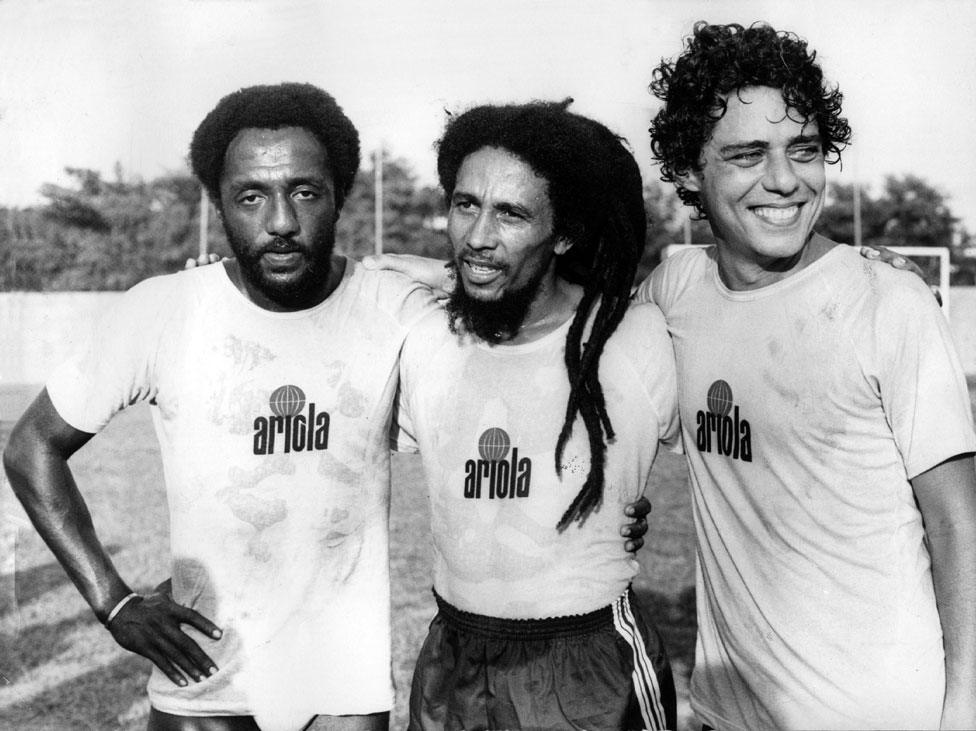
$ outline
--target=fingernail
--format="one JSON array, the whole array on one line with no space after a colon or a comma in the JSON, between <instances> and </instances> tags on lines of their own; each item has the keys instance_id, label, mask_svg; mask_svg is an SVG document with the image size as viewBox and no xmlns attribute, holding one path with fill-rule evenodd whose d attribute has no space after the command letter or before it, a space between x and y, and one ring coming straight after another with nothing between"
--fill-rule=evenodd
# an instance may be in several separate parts
<instances>
[{"instance_id":1,"label":"fingernail","mask_svg":"<svg viewBox=\"0 0 976 731\"><path fill-rule=\"evenodd\" d=\"M187 685L187 681L183 678L179 678L177 682L177 683L180 687L184 687Z\"/></svg>"},{"instance_id":2,"label":"fingernail","mask_svg":"<svg viewBox=\"0 0 976 731\"><path fill-rule=\"evenodd\" d=\"M217 670L216 666L210 666L207 671L208 676L215 674Z\"/></svg>"},{"instance_id":3,"label":"fingernail","mask_svg":"<svg viewBox=\"0 0 976 731\"><path fill-rule=\"evenodd\" d=\"M211 636L215 639L220 639L223 633L219 630L214 630L211 634Z\"/></svg>"},{"instance_id":4,"label":"fingernail","mask_svg":"<svg viewBox=\"0 0 976 731\"><path fill-rule=\"evenodd\" d=\"M898 257L893 260L894 264L900 266L905 264L906 260L902 257Z\"/></svg>"}]
</instances>

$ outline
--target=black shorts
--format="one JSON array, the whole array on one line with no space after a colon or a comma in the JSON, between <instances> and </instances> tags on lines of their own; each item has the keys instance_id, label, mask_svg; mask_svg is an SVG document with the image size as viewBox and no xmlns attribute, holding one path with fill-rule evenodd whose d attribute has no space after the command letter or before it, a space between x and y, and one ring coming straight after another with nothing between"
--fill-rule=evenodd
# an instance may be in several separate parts
<instances>
[{"instance_id":1,"label":"black shorts","mask_svg":"<svg viewBox=\"0 0 976 731\"><path fill-rule=\"evenodd\" d=\"M611 605L588 614L537 620L516 620L487 617L455 609L435 593L439 611L432 623L415 669L410 696L410 729L462 731L529 729L674 729L676 725L676 698L670 665L658 632L644 617L630 588Z\"/></svg>"}]
</instances>

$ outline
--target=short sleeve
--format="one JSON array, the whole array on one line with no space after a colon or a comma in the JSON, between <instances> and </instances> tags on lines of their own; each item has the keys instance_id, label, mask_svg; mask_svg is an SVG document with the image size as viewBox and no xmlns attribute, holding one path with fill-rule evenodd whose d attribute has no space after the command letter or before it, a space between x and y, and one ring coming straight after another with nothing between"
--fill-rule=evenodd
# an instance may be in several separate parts
<instances>
[{"instance_id":1,"label":"short sleeve","mask_svg":"<svg viewBox=\"0 0 976 731\"><path fill-rule=\"evenodd\" d=\"M882 403L910 479L952 457L976 450L972 416L965 379L945 318L928 289L920 282L906 280L896 293L882 298L876 315L875 334L877 340L879 387Z\"/></svg>"},{"instance_id":2,"label":"short sleeve","mask_svg":"<svg viewBox=\"0 0 976 731\"><path fill-rule=\"evenodd\" d=\"M658 306L666 317L680 293L686 289L692 280L702 276L709 263L712 247L693 247L675 253L660 263L642 283L634 291L632 298L636 303L652 303Z\"/></svg>"},{"instance_id":3,"label":"short sleeve","mask_svg":"<svg viewBox=\"0 0 976 731\"><path fill-rule=\"evenodd\" d=\"M658 441L674 451L680 451L680 435L676 367L672 341L667 331L664 318L658 307L649 303L633 303L620 329L621 346L643 389L648 405L656 420Z\"/></svg>"},{"instance_id":4,"label":"short sleeve","mask_svg":"<svg viewBox=\"0 0 976 731\"><path fill-rule=\"evenodd\" d=\"M61 417L74 428L89 433L98 433L117 412L130 405L153 398L155 394L153 372L161 339L162 324L172 310L165 277L146 281L133 288L109 305L94 322L90 333L75 353L52 373L46 384L52 402Z\"/></svg>"}]
</instances>

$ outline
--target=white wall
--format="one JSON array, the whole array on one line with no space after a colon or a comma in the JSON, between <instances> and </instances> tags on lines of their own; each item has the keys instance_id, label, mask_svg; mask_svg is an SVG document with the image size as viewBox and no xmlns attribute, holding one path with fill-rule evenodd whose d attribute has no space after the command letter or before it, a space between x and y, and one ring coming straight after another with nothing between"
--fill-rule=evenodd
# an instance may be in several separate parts
<instances>
[{"instance_id":1,"label":"white wall","mask_svg":"<svg viewBox=\"0 0 976 731\"><path fill-rule=\"evenodd\" d=\"M43 383L51 369L66 357L86 335L97 312L121 295L117 292L69 292L49 293L19 292L15 293L0 293L0 384L36 384Z\"/></svg>"},{"instance_id":2,"label":"white wall","mask_svg":"<svg viewBox=\"0 0 976 731\"><path fill-rule=\"evenodd\" d=\"M950 291L950 326L955 344L960 355L964 369L969 376L976 376L976 287L952 287Z\"/></svg>"},{"instance_id":3,"label":"white wall","mask_svg":"<svg viewBox=\"0 0 976 731\"><path fill-rule=\"evenodd\" d=\"M121 295L116 292L67 292L63 293L0 293L0 384L42 384L51 369L61 361L85 335L95 314ZM976 287L953 287L951 291L951 330L965 370L970 375L976 376Z\"/></svg>"}]
</instances>

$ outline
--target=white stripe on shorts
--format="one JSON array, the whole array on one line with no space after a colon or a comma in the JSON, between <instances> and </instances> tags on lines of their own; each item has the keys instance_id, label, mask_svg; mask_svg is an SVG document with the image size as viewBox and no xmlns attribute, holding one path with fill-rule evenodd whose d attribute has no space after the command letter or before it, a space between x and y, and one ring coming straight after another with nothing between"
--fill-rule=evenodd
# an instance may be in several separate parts
<instances>
[{"instance_id":1,"label":"white stripe on shorts","mask_svg":"<svg viewBox=\"0 0 976 731\"><path fill-rule=\"evenodd\" d=\"M634 667L632 675L634 688L639 702L646 729L661 730L666 729L666 719L661 700L661 695L656 674L634 617L628 597L629 592L625 591L613 604L614 625L616 630L629 644L633 653Z\"/></svg>"}]
</instances>

